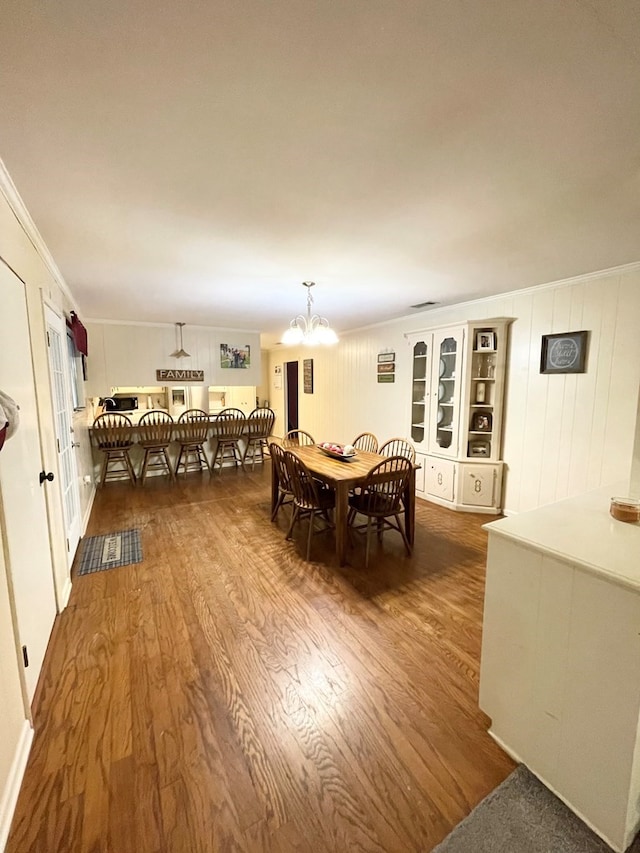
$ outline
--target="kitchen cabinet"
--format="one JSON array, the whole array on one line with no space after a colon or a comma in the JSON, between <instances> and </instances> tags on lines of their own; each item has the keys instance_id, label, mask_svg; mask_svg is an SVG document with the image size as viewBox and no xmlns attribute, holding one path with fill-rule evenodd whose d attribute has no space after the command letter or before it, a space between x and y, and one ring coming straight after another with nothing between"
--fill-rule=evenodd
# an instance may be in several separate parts
<instances>
[{"instance_id":1,"label":"kitchen cabinet","mask_svg":"<svg viewBox=\"0 0 640 853\"><path fill-rule=\"evenodd\" d=\"M457 510L498 513L501 507L502 473L501 449L505 376L509 323L509 318L495 318L427 329L406 335L411 347L412 365L410 408L410 434L425 468L424 488L416 490L420 496Z\"/></svg>"},{"instance_id":2,"label":"kitchen cabinet","mask_svg":"<svg viewBox=\"0 0 640 853\"><path fill-rule=\"evenodd\" d=\"M640 827L640 775L638 763L640 744L640 577L640 525L616 521L608 514L611 494L629 495L629 483L614 485L487 524L488 547L479 696L479 705L491 719L490 735L516 760L523 763L617 851L625 851Z\"/></svg>"},{"instance_id":3,"label":"kitchen cabinet","mask_svg":"<svg viewBox=\"0 0 640 853\"><path fill-rule=\"evenodd\" d=\"M228 386L225 395L225 406L228 408L237 408L243 411L247 416L256 406L256 386Z\"/></svg>"}]
</instances>

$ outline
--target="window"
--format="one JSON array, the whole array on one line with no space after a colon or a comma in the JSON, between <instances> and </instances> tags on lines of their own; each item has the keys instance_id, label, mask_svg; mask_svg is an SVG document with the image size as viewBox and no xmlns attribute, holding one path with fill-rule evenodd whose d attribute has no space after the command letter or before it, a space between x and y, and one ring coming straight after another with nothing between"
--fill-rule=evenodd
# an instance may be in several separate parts
<instances>
[{"instance_id":1,"label":"window","mask_svg":"<svg viewBox=\"0 0 640 853\"><path fill-rule=\"evenodd\" d=\"M82 356L77 353L73 336L71 330L67 327L67 352L68 358L69 380L74 410L85 408L85 398L84 394L82 365L81 360Z\"/></svg>"}]
</instances>

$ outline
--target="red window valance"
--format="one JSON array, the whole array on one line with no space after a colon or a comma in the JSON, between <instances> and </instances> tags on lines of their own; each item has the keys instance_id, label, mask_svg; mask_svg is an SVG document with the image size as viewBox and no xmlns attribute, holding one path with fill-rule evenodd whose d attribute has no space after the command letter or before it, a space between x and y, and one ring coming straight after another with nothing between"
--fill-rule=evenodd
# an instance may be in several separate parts
<instances>
[{"instance_id":1,"label":"red window valance","mask_svg":"<svg viewBox=\"0 0 640 853\"><path fill-rule=\"evenodd\" d=\"M70 311L70 320L67 320L67 324L71 330L77 351L86 356L88 355L88 343L87 330L78 317L75 311Z\"/></svg>"}]
</instances>

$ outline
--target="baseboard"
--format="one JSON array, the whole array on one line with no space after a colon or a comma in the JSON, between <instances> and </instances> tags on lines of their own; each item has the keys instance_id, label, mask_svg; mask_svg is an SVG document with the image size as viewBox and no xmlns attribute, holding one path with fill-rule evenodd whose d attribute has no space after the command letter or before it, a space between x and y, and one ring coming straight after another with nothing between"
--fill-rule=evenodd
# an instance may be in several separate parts
<instances>
[{"instance_id":1,"label":"baseboard","mask_svg":"<svg viewBox=\"0 0 640 853\"><path fill-rule=\"evenodd\" d=\"M29 722L25 719L11 767L0 801L0 853L5 850L11 824L31 747L34 732Z\"/></svg>"},{"instance_id":2,"label":"baseboard","mask_svg":"<svg viewBox=\"0 0 640 853\"><path fill-rule=\"evenodd\" d=\"M488 733L493 740L515 761L520 764L524 764L533 775L560 800L596 834L608 844L612 849L618 853L622 853L626 848L615 842L605 834L598 828L577 808L564 796L541 774L530 764L525 761L498 736L489 728Z\"/></svg>"},{"instance_id":3,"label":"baseboard","mask_svg":"<svg viewBox=\"0 0 640 853\"><path fill-rule=\"evenodd\" d=\"M69 576L65 581L65 585L63 590L61 594L60 607L60 611L64 610L68 603L70 596L72 588L72 582Z\"/></svg>"},{"instance_id":4,"label":"baseboard","mask_svg":"<svg viewBox=\"0 0 640 853\"><path fill-rule=\"evenodd\" d=\"M97 490L95 485L92 485L92 489L90 497L82 519L82 535L85 535L91 513Z\"/></svg>"}]
</instances>

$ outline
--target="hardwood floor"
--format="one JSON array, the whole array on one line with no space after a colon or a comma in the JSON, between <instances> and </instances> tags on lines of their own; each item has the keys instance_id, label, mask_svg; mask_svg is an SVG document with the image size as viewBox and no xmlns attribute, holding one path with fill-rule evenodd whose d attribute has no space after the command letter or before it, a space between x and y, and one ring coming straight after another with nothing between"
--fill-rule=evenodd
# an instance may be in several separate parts
<instances>
[{"instance_id":1,"label":"hardwood floor","mask_svg":"<svg viewBox=\"0 0 640 853\"><path fill-rule=\"evenodd\" d=\"M137 527L142 531L143 563L75 578L69 605L57 620L40 684L34 742L7 849L8 853L170 853L376 851L430 851L515 765L487 736L488 720L477 707L486 535L480 528L486 517L455 513L418 500L415 554L407 558L399 535L386 532L382 552L373 546L369 570L364 570L364 543L356 540L344 568L337 568L332 532L313 537L311 563L303 561L307 524L300 524L291 543L284 540L290 508L282 510L276 523L269 522L269 465L262 470L181 477L176 486L153 477L141 488L113 482L98 493L87 535Z\"/></svg>"}]
</instances>

